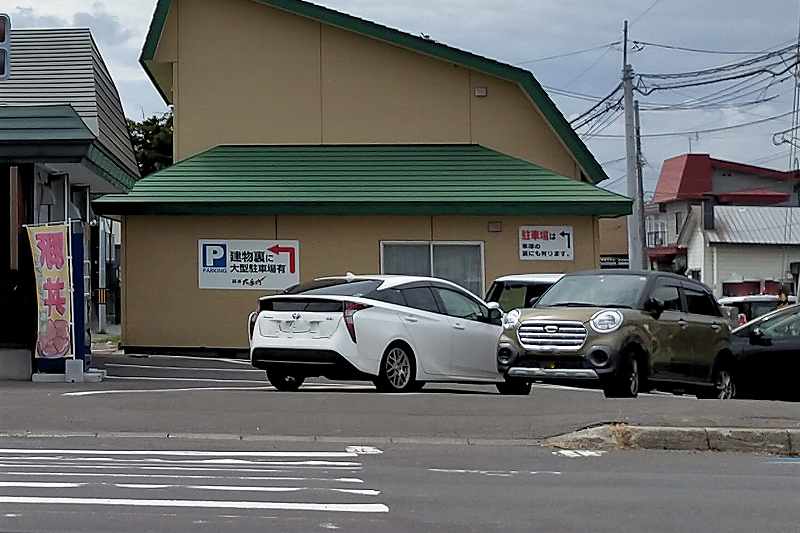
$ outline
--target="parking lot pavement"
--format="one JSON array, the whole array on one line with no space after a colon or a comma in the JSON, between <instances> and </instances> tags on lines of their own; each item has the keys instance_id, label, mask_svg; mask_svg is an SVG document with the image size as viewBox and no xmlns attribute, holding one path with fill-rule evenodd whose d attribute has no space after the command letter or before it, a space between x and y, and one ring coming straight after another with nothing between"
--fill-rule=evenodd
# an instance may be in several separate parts
<instances>
[{"instance_id":1,"label":"parking lot pavement","mask_svg":"<svg viewBox=\"0 0 800 533\"><path fill-rule=\"evenodd\" d=\"M796 494L800 491L799 462L789 458L704 453L557 451L534 447L436 446L414 445L361 446L285 443L270 445L241 442L218 443L137 439L0 439L0 520L4 530L27 532L242 531L302 532L332 530L399 533L425 531L655 532L696 531L752 532L795 531L797 524Z\"/></svg>"},{"instance_id":2,"label":"parking lot pavement","mask_svg":"<svg viewBox=\"0 0 800 533\"><path fill-rule=\"evenodd\" d=\"M0 383L0 431L204 433L242 435L403 439L541 439L600 423L617 421L651 426L744 427L800 428L800 409L794 403L743 401L704 401L669 395L647 395L635 400L608 400L600 391L540 386L528 397L503 397L492 386L429 385L420 393L397 395L377 393L369 383L332 383L318 380L308 383L297 393L280 393L271 388L260 371L253 371L244 361L162 357L137 358L115 357L97 361L98 366L105 365L113 378L101 384L58 384Z\"/></svg>"}]
</instances>

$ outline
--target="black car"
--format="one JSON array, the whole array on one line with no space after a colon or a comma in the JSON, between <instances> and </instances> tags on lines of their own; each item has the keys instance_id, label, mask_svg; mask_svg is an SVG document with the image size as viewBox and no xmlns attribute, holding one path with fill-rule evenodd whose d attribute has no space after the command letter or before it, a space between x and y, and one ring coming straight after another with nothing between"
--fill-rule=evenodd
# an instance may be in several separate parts
<instances>
[{"instance_id":1,"label":"black car","mask_svg":"<svg viewBox=\"0 0 800 533\"><path fill-rule=\"evenodd\" d=\"M797 378L800 367L800 305L795 305L771 313L745 325L733 332L731 339L735 360L735 370L732 376L735 383L737 397L749 397L771 399L800 399L800 389Z\"/></svg>"}]
</instances>

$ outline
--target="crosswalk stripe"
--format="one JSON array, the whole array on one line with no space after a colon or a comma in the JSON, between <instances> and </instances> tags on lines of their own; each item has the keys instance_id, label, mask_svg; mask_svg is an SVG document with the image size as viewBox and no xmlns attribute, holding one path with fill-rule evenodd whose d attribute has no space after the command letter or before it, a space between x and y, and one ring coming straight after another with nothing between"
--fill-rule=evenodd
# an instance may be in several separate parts
<instances>
[{"instance_id":1,"label":"crosswalk stripe","mask_svg":"<svg viewBox=\"0 0 800 533\"><path fill-rule=\"evenodd\" d=\"M345 477L333 478L311 477L269 476L224 476L202 475L184 475L150 474L108 473L34 472L0 471L0 476L57 477L87 478L91 477L114 478L151 478L208 480L209 479L235 479L243 481L279 481L294 482L305 481L351 483L356 484L364 484L363 480L359 478Z\"/></svg>"},{"instance_id":2,"label":"crosswalk stripe","mask_svg":"<svg viewBox=\"0 0 800 533\"><path fill-rule=\"evenodd\" d=\"M38 497L17 496L0 496L0 504L76 505L120 506L141 507L232 509L269 510L313 511L343 512L354 513L389 513L389 507L383 504L373 504L357 503L353 504L325 503L275 502L233 501L175 500L109 498Z\"/></svg>"},{"instance_id":3,"label":"crosswalk stripe","mask_svg":"<svg viewBox=\"0 0 800 533\"><path fill-rule=\"evenodd\" d=\"M162 451L152 450L86 450L64 449L28 449L0 448L0 454L35 455L40 455L44 453L68 455L96 455L123 456L127 455L140 456L176 456L199 457L289 457L328 458L339 458L358 457L355 452L330 452L302 451L298 452L292 451L256 452L228 452L181 450L166 450Z\"/></svg>"}]
</instances>

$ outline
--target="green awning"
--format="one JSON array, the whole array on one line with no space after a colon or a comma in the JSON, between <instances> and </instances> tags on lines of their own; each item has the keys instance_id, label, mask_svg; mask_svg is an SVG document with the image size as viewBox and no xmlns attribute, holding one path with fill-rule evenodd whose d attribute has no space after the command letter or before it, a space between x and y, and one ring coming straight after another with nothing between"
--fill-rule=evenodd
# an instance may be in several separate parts
<instances>
[{"instance_id":1,"label":"green awning","mask_svg":"<svg viewBox=\"0 0 800 533\"><path fill-rule=\"evenodd\" d=\"M94 210L101 214L195 214L418 215L582 215L617 216L631 213L631 203L629 199L589 184L562 176L533 164L478 145L337 145L283 146L218 146L138 181L128 194L106 195L94 202Z\"/></svg>"}]
</instances>

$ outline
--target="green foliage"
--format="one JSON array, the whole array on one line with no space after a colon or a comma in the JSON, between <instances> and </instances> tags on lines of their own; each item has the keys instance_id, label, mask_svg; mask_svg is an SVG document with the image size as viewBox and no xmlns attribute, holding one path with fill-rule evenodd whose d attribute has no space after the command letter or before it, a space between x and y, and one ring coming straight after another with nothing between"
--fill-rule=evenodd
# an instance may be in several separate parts
<instances>
[{"instance_id":1,"label":"green foliage","mask_svg":"<svg viewBox=\"0 0 800 533\"><path fill-rule=\"evenodd\" d=\"M140 122L127 119L128 127L130 131L134 150L139 166L142 177L146 176L167 167L171 166L173 162L173 117L171 112L160 115L155 115Z\"/></svg>"}]
</instances>

